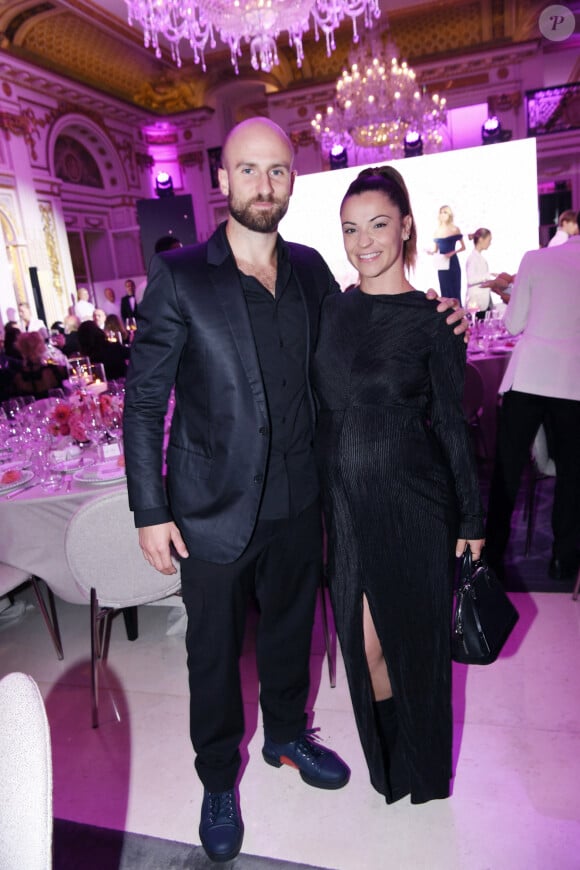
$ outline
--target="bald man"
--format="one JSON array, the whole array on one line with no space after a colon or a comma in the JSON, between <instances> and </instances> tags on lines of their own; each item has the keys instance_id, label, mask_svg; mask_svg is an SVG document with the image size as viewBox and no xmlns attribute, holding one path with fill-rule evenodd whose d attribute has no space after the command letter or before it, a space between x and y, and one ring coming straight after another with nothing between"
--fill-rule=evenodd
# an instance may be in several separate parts
<instances>
[{"instance_id":1,"label":"bald man","mask_svg":"<svg viewBox=\"0 0 580 870\"><path fill-rule=\"evenodd\" d=\"M313 449L315 408L307 373L317 337L320 307L325 296L340 290L322 257L311 248L283 241L277 227L287 210L295 177L292 145L283 130L264 117L241 122L229 135L223 147L219 184L228 201L229 217L206 243L160 254L152 258L147 289L138 310L138 325L126 386L125 413L125 453L130 500L144 557L160 572L173 574L172 549L180 557L183 599L188 613L187 645L190 693L190 727L198 774L204 786L199 839L212 861L231 861L242 847L243 829L236 786L244 724L239 668L248 595L254 595L261 609L256 648L264 731L263 759L275 768L290 764L309 786L337 790L348 783L349 768L306 729L310 647L317 588L321 571L321 517ZM162 477L163 424L171 388L175 387L175 408L167 453L167 488Z\"/></svg>"}]
</instances>

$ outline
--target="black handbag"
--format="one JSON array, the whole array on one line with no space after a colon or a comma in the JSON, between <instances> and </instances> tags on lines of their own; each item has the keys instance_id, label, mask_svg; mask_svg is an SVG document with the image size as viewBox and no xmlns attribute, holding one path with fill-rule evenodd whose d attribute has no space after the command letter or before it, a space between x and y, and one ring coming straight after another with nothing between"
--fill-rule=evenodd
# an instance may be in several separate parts
<instances>
[{"instance_id":1,"label":"black handbag","mask_svg":"<svg viewBox=\"0 0 580 870\"><path fill-rule=\"evenodd\" d=\"M462 558L458 586L455 592L455 602L451 640L453 660L460 663L485 665L495 661L517 621L519 614L483 556L480 560L473 562L470 548L467 546Z\"/></svg>"}]
</instances>

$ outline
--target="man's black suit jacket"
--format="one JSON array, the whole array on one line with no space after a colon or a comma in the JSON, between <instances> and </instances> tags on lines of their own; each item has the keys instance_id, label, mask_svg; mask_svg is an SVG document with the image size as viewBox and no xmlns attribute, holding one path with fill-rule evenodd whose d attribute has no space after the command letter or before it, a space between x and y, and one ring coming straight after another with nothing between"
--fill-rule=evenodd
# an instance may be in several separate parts
<instances>
[{"instance_id":1,"label":"man's black suit jacket","mask_svg":"<svg viewBox=\"0 0 580 870\"><path fill-rule=\"evenodd\" d=\"M121 317L123 321L131 317L137 316L137 306L136 302L135 297L130 294L126 294L121 298L120 309ZM133 298L134 302L131 301Z\"/></svg>"},{"instance_id":2,"label":"man's black suit jacket","mask_svg":"<svg viewBox=\"0 0 580 870\"><path fill-rule=\"evenodd\" d=\"M146 291L138 311L138 328L132 350L126 388L124 420L125 453L130 503L138 527L175 519L192 557L217 563L233 562L244 551L255 526L267 467L270 433L267 403L247 307L238 272L222 225L206 243L164 253L153 257ZM339 288L322 257L313 248L288 243L289 254L304 303L307 349L304 368L314 427L314 405L308 382L309 358L316 344L322 299ZM167 402L174 383L176 402L167 451L167 489L164 485L162 449Z\"/></svg>"}]
</instances>

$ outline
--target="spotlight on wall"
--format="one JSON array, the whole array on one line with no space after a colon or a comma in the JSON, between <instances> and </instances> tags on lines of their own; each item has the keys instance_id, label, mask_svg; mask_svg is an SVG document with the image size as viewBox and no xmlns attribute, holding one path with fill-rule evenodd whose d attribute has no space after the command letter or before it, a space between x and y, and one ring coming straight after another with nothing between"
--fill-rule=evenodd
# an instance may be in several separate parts
<instances>
[{"instance_id":1,"label":"spotlight on wall","mask_svg":"<svg viewBox=\"0 0 580 870\"><path fill-rule=\"evenodd\" d=\"M334 144L329 153L330 170L334 170L348 167L348 155L347 150L343 145Z\"/></svg>"},{"instance_id":2,"label":"spotlight on wall","mask_svg":"<svg viewBox=\"0 0 580 870\"><path fill-rule=\"evenodd\" d=\"M504 130L499 120L495 115L487 119L481 127L482 144L495 144L501 142L509 141L512 137L512 130Z\"/></svg>"},{"instance_id":3,"label":"spotlight on wall","mask_svg":"<svg viewBox=\"0 0 580 870\"><path fill-rule=\"evenodd\" d=\"M404 141L404 158L419 156L422 156L423 152L423 141L421 135L415 131L411 131L406 134Z\"/></svg>"},{"instance_id":4,"label":"spotlight on wall","mask_svg":"<svg viewBox=\"0 0 580 870\"><path fill-rule=\"evenodd\" d=\"M168 197L174 195L174 191L172 177L166 172L162 172L157 173L155 180L155 190L158 197Z\"/></svg>"}]
</instances>

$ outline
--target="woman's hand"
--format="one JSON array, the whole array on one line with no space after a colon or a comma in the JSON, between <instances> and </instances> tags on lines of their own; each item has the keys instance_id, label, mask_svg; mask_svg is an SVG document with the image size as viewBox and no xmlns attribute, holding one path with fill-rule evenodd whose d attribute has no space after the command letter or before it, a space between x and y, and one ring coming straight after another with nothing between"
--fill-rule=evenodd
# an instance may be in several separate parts
<instances>
[{"instance_id":1,"label":"woman's hand","mask_svg":"<svg viewBox=\"0 0 580 870\"><path fill-rule=\"evenodd\" d=\"M476 561L481 558L482 551L485 544L485 539L457 539L455 554L457 558L462 556L468 544L470 548L473 560Z\"/></svg>"}]
</instances>

